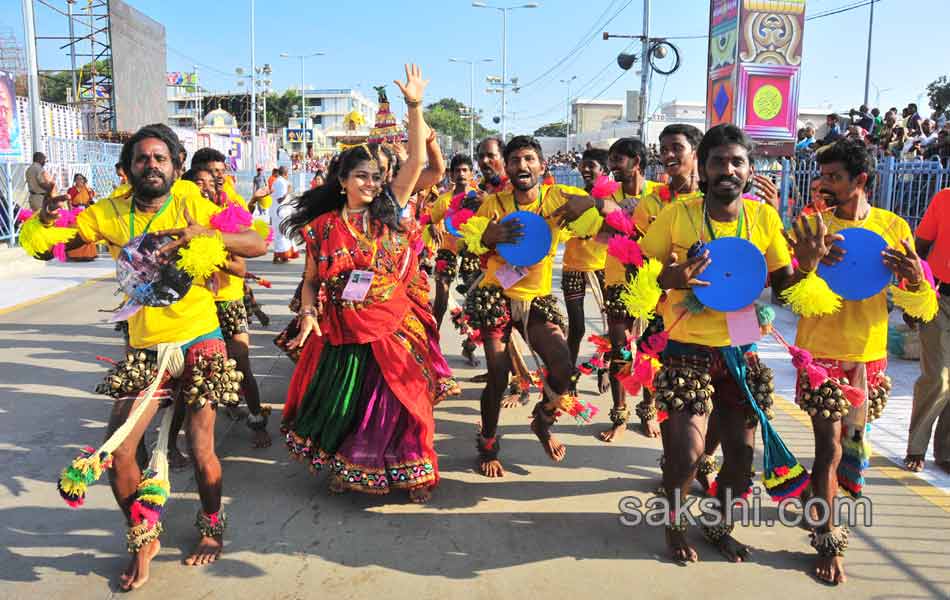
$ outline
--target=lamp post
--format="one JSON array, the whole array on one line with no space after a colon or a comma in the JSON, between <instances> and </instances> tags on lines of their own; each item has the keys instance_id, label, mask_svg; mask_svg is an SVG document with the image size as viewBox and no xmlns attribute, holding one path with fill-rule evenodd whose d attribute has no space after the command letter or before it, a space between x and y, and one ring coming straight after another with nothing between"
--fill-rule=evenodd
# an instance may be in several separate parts
<instances>
[{"instance_id":1,"label":"lamp post","mask_svg":"<svg viewBox=\"0 0 950 600\"><path fill-rule=\"evenodd\" d=\"M508 13L513 10L520 8L537 8L541 6L537 1L519 5L502 7L490 5L484 2L473 1L472 6L478 8L487 8L501 11L503 18L502 45L502 75L501 88L502 102L501 115L502 141L506 139L507 132L506 125L506 87L509 85L507 79L507 23Z\"/></svg>"},{"instance_id":2,"label":"lamp post","mask_svg":"<svg viewBox=\"0 0 950 600\"><path fill-rule=\"evenodd\" d=\"M568 79L564 79L560 80L560 83L565 83L567 87L566 120L565 121L566 125L565 142L565 153L570 153L570 142L571 104L571 83L577 78L576 74Z\"/></svg>"},{"instance_id":3,"label":"lamp post","mask_svg":"<svg viewBox=\"0 0 950 600\"><path fill-rule=\"evenodd\" d=\"M449 58L449 62L468 64L470 67L470 103L469 107L470 131L470 136L469 153L473 161L475 160L474 141L474 126L476 115L474 104L475 68L475 63L482 63L493 62L492 58L485 58L478 60L463 59L453 58Z\"/></svg>"},{"instance_id":4,"label":"lamp post","mask_svg":"<svg viewBox=\"0 0 950 600\"><path fill-rule=\"evenodd\" d=\"M295 58L300 60L301 80L300 93L301 91L301 114L305 116L306 114L305 81L305 60L311 57L322 56L327 53L320 51L312 53L295 55L296 54L282 53L279 56L286 59Z\"/></svg>"}]
</instances>

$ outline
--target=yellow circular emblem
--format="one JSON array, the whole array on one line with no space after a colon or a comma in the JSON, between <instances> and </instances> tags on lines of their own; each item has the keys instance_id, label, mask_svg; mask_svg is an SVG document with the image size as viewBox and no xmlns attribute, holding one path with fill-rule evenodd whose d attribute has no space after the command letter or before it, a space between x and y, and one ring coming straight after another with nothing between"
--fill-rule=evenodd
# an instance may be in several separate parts
<instances>
[{"instance_id":1,"label":"yellow circular emblem","mask_svg":"<svg viewBox=\"0 0 950 600\"><path fill-rule=\"evenodd\" d=\"M781 110L783 102L783 98L781 92L773 85L764 85L755 92L753 99L753 110L757 117L765 121L773 120Z\"/></svg>"}]
</instances>

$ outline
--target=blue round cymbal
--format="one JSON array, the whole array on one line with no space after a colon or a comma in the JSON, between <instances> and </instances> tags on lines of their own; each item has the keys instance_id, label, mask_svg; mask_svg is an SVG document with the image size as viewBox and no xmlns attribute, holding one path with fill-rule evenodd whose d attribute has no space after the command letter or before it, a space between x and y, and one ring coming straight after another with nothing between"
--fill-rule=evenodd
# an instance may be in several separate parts
<instances>
[{"instance_id":1,"label":"blue round cymbal","mask_svg":"<svg viewBox=\"0 0 950 600\"><path fill-rule=\"evenodd\" d=\"M447 232L452 235L458 238L462 237L460 233L452 224L451 220L454 213L447 213L444 219L444 226Z\"/></svg>"},{"instance_id":2,"label":"blue round cymbal","mask_svg":"<svg viewBox=\"0 0 950 600\"><path fill-rule=\"evenodd\" d=\"M709 251L710 264L696 279L709 282L710 286L694 287L693 291L701 303L711 309L722 312L736 311L751 305L760 295L765 286L768 273L765 259L761 251L749 241L736 237L725 237L706 243L704 249Z\"/></svg>"},{"instance_id":3,"label":"blue round cymbal","mask_svg":"<svg viewBox=\"0 0 950 600\"><path fill-rule=\"evenodd\" d=\"M859 301L875 296L887 287L892 279L892 272L884 265L881 252L889 246L883 237L870 230L856 227L843 229L837 232L845 239L834 244L846 251L842 261L832 266L820 264L816 274L826 281L832 290L846 300Z\"/></svg>"},{"instance_id":4,"label":"blue round cymbal","mask_svg":"<svg viewBox=\"0 0 950 600\"><path fill-rule=\"evenodd\" d=\"M552 241L552 236L550 228L547 222L543 217L536 213L525 211L518 211L508 215L501 220L502 224L516 218L523 227L523 236L519 241L513 244L502 243L497 245L497 252L511 265L523 267L531 266L539 262L550 252Z\"/></svg>"}]
</instances>

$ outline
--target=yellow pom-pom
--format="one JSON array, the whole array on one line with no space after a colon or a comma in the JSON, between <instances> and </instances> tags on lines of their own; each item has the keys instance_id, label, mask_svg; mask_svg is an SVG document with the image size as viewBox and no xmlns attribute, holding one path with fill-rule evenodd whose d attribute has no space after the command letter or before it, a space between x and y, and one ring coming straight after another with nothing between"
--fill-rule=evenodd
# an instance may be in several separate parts
<instances>
[{"instance_id":1,"label":"yellow pom-pom","mask_svg":"<svg viewBox=\"0 0 950 600\"><path fill-rule=\"evenodd\" d=\"M264 239L268 241L270 237L271 233L270 226L267 222L259 219L253 220L252 228Z\"/></svg>"},{"instance_id":2,"label":"yellow pom-pom","mask_svg":"<svg viewBox=\"0 0 950 600\"><path fill-rule=\"evenodd\" d=\"M192 239L187 246L179 250L179 260L175 264L195 279L206 279L227 262L227 252L220 235L214 236L202 236Z\"/></svg>"},{"instance_id":3,"label":"yellow pom-pom","mask_svg":"<svg viewBox=\"0 0 950 600\"><path fill-rule=\"evenodd\" d=\"M577 220L568 223L568 228L576 237L587 238L592 237L598 233L603 225L604 219L596 208L592 207L586 211Z\"/></svg>"},{"instance_id":4,"label":"yellow pom-pom","mask_svg":"<svg viewBox=\"0 0 950 600\"><path fill-rule=\"evenodd\" d=\"M663 292L658 283L658 277L663 268L663 264L655 259L648 259L632 279L628 281L620 297L630 315L635 318L649 320L655 316L655 309L661 297Z\"/></svg>"},{"instance_id":5,"label":"yellow pom-pom","mask_svg":"<svg viewBox=\"0 0 950 600\"><path fill-rule=\"evenodd\" d=\"M264 210L269 209L272 204L273 200L270 194L262 198L259 202L259 206Z\"/></svg>"},{"instance_id":6,"label":"yellow pom-pom","mask_svg":"<svg viewBox=\"0 0 950 600\"><path fill-rule=\"evenodd\" d=\"M463 224L458 229L466 245L467 250L473 254L480 255L487 253L489 249L481 244L481 240L483 235L489 224L489 219L485 217L472 216Z\"/></svg>"},{"instance_id":7,"label":"yellow pom-pom","mask_svg":"<svg viewBox=\"0 0 950 600\"><path fill-rule=\"evenodd\" d=\"M44 226L36 214L22 224L18 237L20 246L30 255L37 258L51 251L56 244L65 243L76 237L78 232L74 229L49 226Z\"/></svg>"},{"instance_id":8,"label":"yellow pom-pom","mask_svg":"<svg viewBox=\"0 0 950 600\"><path fill-rule=\"evenodd\" d=\"M893 285L890 288L894 304L903 309L906 314L927 323L935 318L939 310L939 303L936 292L928 283L923 282L918 291L905 290Z\"/></svg>"},{"instance_id":9,"label":"yellow pom-pom","mask_svg":"<svg viewBox=\"0 0 950 600\"><path fill-rule=\"evenodd\" d=\"M803 279L781 293L781 298L788 304L792 311L804 317L818 317L833 314L840 310L842 303L842 298L832 290L824 280L818 276L816 272L812 271Z\"/></svg>"},{"instance_id":10,"label":"yellow pom-pom","mask_svg":"<svg viewBox=\"0 0 950 600\"><path fill-rule=\"evenodd\" d=\"M422 240L425 246L434 252L437 248L436 247L435 240L432 238L429 227L424 227L422 233Z\"/></svg>"}]
</instances>

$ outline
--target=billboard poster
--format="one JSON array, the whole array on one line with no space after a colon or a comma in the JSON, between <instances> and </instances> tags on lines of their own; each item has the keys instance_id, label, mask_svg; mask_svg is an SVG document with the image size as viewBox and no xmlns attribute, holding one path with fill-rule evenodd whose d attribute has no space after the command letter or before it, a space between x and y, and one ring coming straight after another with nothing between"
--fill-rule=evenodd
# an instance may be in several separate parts
<instances>
[{"instance_id":1,"label":"billboard poster","mask_svg":"<svg viewBox=\"0 0 950 600\"><path fill-rule=\"evenodd\" d=\"M16 103L15 86L13 73L5 71L0 71L0 158L20 160L22 155L22 138Z\"/></svg>"}]
</instances>

